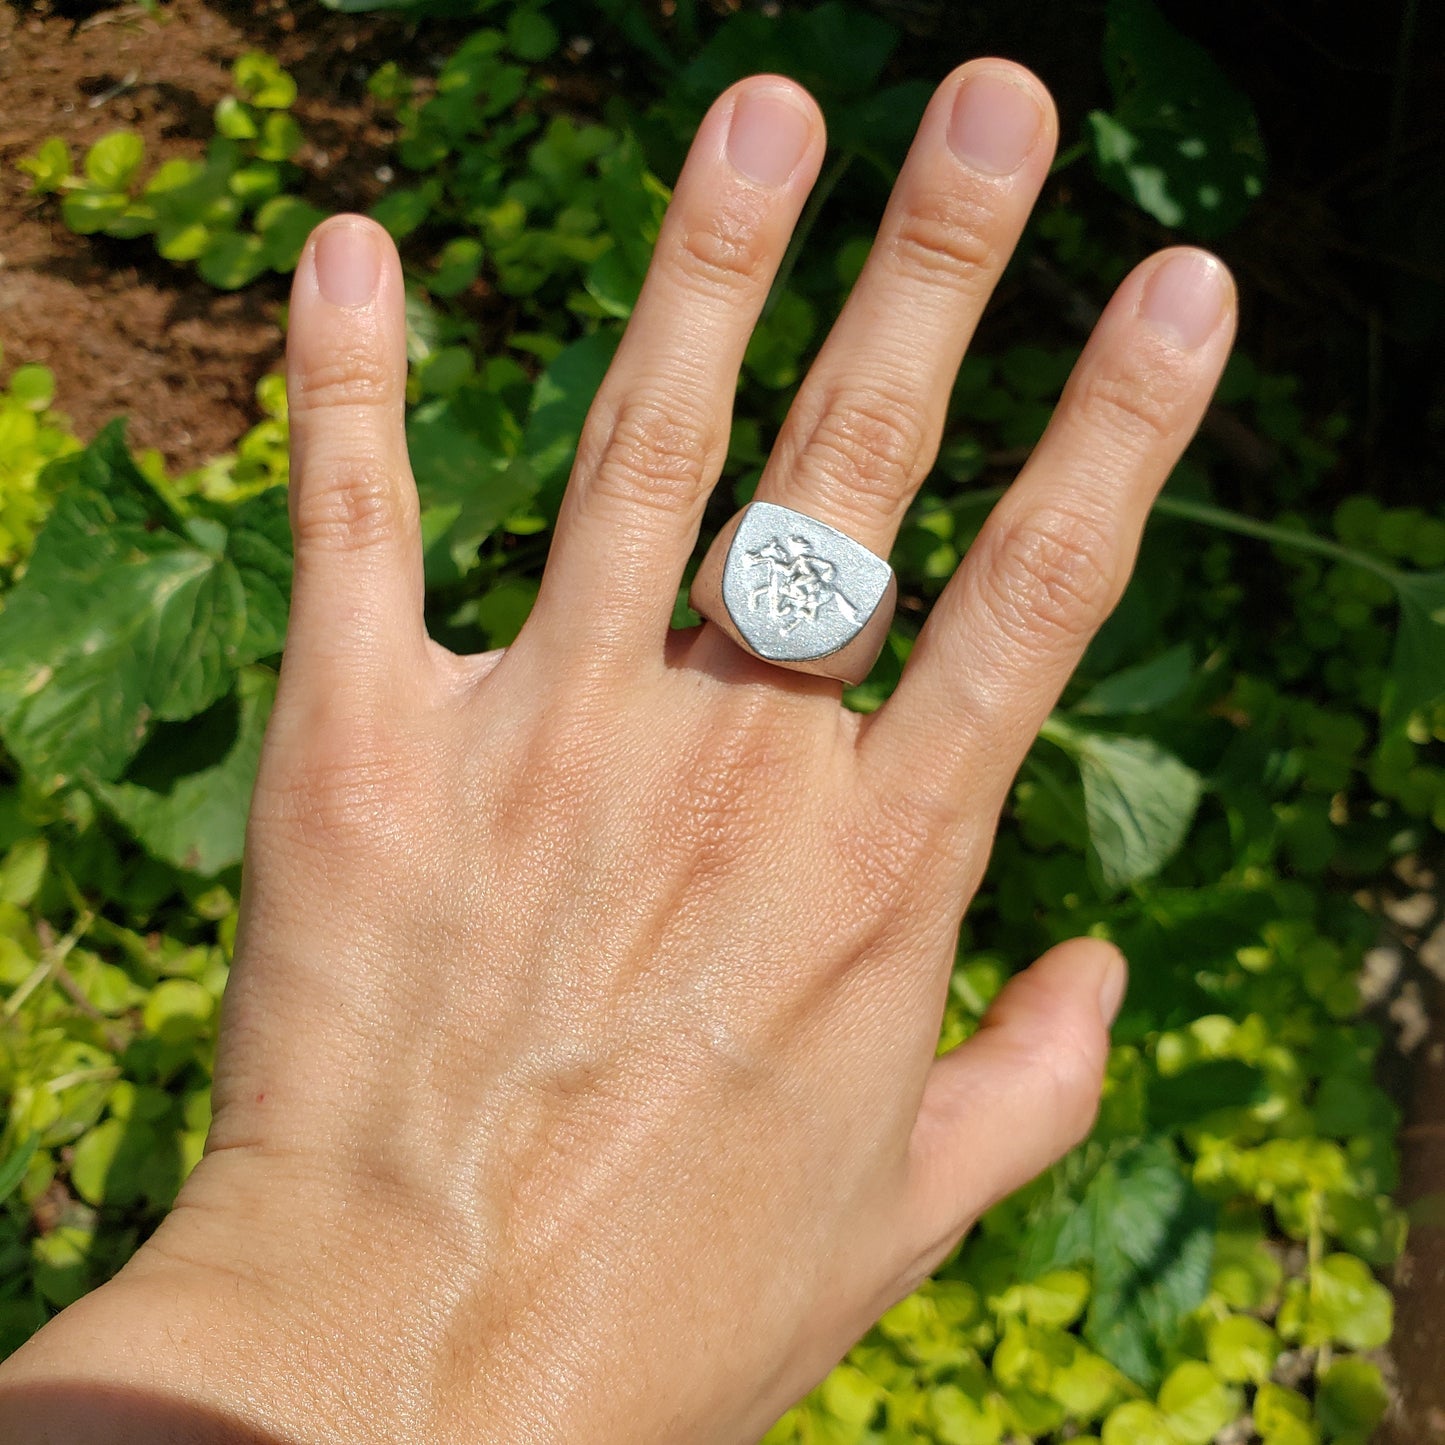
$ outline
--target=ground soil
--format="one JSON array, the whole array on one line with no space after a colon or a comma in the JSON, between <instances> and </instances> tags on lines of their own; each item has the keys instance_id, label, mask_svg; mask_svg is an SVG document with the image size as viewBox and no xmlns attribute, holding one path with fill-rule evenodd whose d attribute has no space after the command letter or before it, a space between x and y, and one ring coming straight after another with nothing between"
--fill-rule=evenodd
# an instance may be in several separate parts
<instances>
[{"instance_id":1,"label":"ground soil","mask_svg":"<svg viewBox=\"0 0 1445 1445\"><path fill-rule=\"evenodd\" d=\"M277 317L286 292L286 279L271 275L237 294L217 293L193 272L158 258L146 243L73 236L60 221L53 199L28 197L28 180L13 163L47 137L58 134L78 149L122 125L142 134L150 156L200 155L215 103L230 91L229 63L246 49L264 48L296 74L302 95L295 110L309 140L300 158L307 197L330 211L366 207L378 194L391 131L365 95L364 78L379 61L415 47L398 24L336 14L314 4L227 4L175 0L154 13L134 4L109 9L0 6L0 333L6 369L23 361L48 364L57 372L58 404L84 438L116 414L127 414L133 445L160 449L173 470L192 466L228 449L257 417L254 383L280 360L282 339Z\"/></svg>"}]
</instances>

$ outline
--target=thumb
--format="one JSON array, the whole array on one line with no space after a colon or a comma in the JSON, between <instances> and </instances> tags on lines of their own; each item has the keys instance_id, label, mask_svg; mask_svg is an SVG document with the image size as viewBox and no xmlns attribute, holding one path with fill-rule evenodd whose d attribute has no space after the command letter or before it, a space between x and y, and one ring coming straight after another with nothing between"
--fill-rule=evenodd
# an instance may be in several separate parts
<instances>
[{"instance_id":1,"label":"thumb","mask_svg":"<svg viewBox=\"0 0 1445 1445\"><path fill-rule=\"evenodd\" d=\"M978 1033L931 1065L911 1141L904 1238L913 1258L923 1261L921 1279L942 1261L980 1214L1048 1166L1088 1135L1096 1115L1109 1047L1109 1029L1125 994L1128 969L1112 944L1082 937L1056 946L1008 984L985 1015Z\"/></svg>"}]
</instances>

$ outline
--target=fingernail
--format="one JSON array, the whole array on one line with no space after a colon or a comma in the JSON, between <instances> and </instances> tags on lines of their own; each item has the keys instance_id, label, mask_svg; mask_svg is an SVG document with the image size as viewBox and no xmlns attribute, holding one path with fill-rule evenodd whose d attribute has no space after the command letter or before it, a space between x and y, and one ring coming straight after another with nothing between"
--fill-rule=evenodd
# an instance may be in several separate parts
<instances>
[{"instance_id":1,"label":"fingernail","mask_svg":"<svg viewBox=\"0 0 1445 1445\"><path fill-rule=\"evenodd\" d=\"M745 176L762 186L777 187L786 183L803 157L811 137L811 124L808 116L795 104L768 90L746 90L739 97L733 110L727 142L729 160Z\"/></svg>"},{"instance_id":2,"label":"fingernail","mask_svg":"<svg viewBox=\"0 0 1445 1445\"><path fill-rule=\"evenodd\" d=\"M1172 255L1154 271L1145 285L1140 308L1141 317L1174 344L1184 350L1197 349L1214 333L1225 311L1228 291L1225 269L1214 257L1199 251L1184 251Z\"/></svg>"},{"instance_id":3,"label":"fingernail","mask_svg":"<svg viewBox=\"0 0 1445 1445\"><path fill-rule=\"evenodd\" d=\"M323 228L316 242L314 260L318 288L324 299L334 305L351 308L369 304L379 287L382 261L381 250L373 227L352 223L334 223Z\"/></svg>"},{"instance_id":4,"label":"fingernail","mask_svg":"<svg viewBox=\"0 0 1445 1445\"><path fill-rule=\"evenodd\" d=\"M967 77L956 95L948 129L948 145L959 159L976 169L995 176L1006 176L1019 169L1033 149L1043 124L1043 112L1037 100L1027 89L994 73L982 72Z\"/></svg>"},{"instance_id":5,"label":"fingernail","mask_svg":"<svg viewBox=\"0 0 1445 1445\"><path fill-rule=\"evenodd\" d=\"M1116 1020L1126 993L1128 978L1128 969L1123 957L1116 952L1107 965L1100 984L1099 1007L1105 1027L1110 1028Z\"/></svg>"}]
</instances>

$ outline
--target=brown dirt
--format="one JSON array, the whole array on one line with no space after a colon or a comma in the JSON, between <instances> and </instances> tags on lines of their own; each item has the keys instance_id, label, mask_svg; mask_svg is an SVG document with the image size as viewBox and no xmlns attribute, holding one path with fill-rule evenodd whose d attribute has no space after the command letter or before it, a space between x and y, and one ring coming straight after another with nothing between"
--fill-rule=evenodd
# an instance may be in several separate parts
<instances>
[{"instance_id":1,"label":"brown dirt","mask_svg":"<svg viewBox=\"0 0 1445 1445\"><path fill-rule=\"evenodd\" d=\"M1400 986L1389 1012L1403 1057L1396 1088L1406 1102L1406 1123L1401 1135L1402 1177L1399 1199L1410 1215L1411 1229L1406 1251L1393 1272L1398 1324L1389 1349L1397 1371L1397 1393L1390 1416L1377 1436L1379 1445L1445 1445L1445 1217L1445 1016L1445 885L1440 866L1411 864L1404 869L1408 891L1382 908L1390 938L1382 952L1398 959Z\"/></svg>"},{"instance_id":2,"label":"brown dirt","mask_svg":"<svg viewBox=\"0 0 1445 1445\"><path fill-rule=\"evenodd\" d=\"M50 135L62 136L74 152L122 125L141 133L149 160L201 154L215 103L230 91L229 63L249 48L265 49L296 74L302 97L295 110L309 141L300 157L306 198L329 211L367 207L381 188L374 172L383 163L390 132L363 90L366 73L382 58L416 50L397 22L336 15L314 4L258 3L229 5L176 0L153 14L136 5L94 11L77 20L71 7L0 8L0 330L5 370L25 361L50 365L57 374L57 404L84 438L116 414L128 414L133 445L159 448L173 469L188 468L228 449L257 416L253 392L257 379L278 364L283 343L277 317L286 292L286 278L270 276L236 294L218 293L193 273L156 257L146 237L131 242L73 235L60 220L54 198L33 198L15 162Z\"/></svg>"}]
</instances>

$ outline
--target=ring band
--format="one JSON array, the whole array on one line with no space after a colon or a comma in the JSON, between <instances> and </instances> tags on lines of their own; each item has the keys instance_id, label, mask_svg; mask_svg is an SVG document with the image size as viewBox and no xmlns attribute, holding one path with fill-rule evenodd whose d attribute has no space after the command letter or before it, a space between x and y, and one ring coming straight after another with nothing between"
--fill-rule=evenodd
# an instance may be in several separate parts
<instances>
[{"instance_id":1,"label":"ring band","mask_svg":"<svg viewBox=\"0 0 1445 1445\"><path fill-rule=\"evenodd\" d=\"M886 640L896 604L897 579L889 563L842 532L800 512L770 503L753 501L720 530L695 577L689 595L690 606L754 656L786 668L857 684L868 675Z\"/></svg>"}]
</instances>

